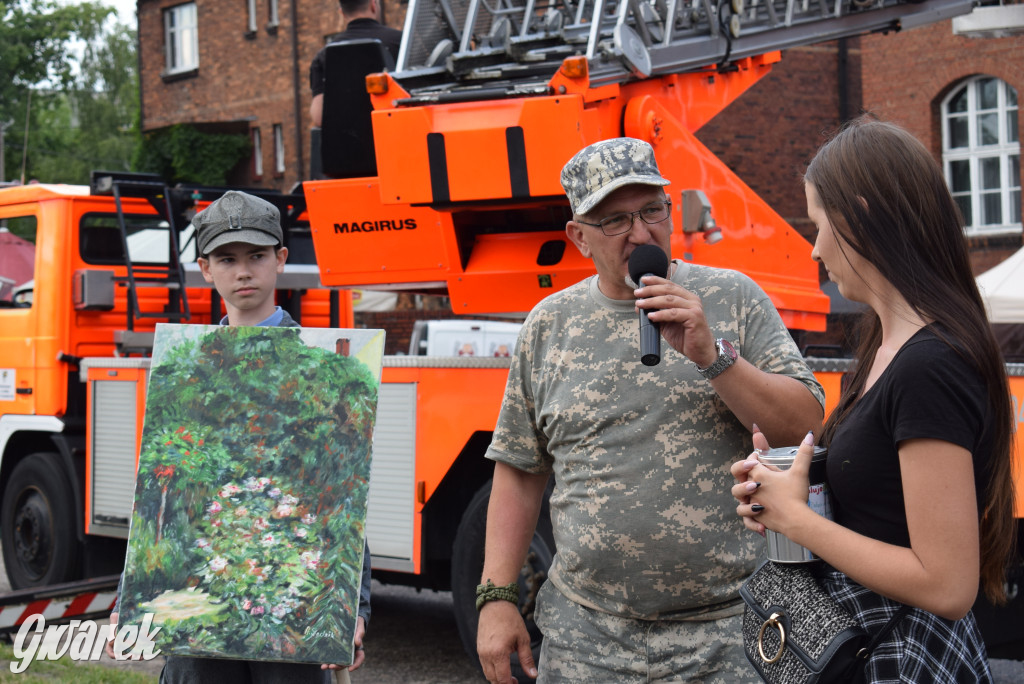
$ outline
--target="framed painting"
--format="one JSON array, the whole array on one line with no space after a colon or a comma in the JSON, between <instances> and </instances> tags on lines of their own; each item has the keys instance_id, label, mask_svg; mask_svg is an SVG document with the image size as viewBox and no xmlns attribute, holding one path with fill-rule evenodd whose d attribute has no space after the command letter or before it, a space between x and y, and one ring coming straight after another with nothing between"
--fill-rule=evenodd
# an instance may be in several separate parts
<instances>
[{"instance_id":1,"label":"framed painting","mask_svg":"<svg viewBox=\"0 0 1024 684\"><path fill-rule=\"evenodd\" d=\"M384 343L382 330L317 329L160 324L156 329L136 482L136 490L119 605L119 625L140 625L148 613L159 631L154 639L162 654L315 663L351 664L361 577L372 443Z\"/></svg>"}]
</instances>

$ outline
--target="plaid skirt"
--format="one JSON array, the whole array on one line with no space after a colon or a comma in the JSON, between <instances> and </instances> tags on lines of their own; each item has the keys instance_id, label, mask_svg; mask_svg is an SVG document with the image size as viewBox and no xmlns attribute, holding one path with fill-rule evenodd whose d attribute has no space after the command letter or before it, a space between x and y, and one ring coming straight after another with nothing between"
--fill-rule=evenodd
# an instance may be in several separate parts
<instances>
[{"instance_id":1,"label":"plaid skirt","mask_svg":"<svg viewBox=\"0 0 1024 684\"><path fill-rule=\"evenodd\" d=\"M958 621L951 621L912 606L886 639L877 645L866 664L865 681L871 683L956 684L991 683L992 679L985 647L972 612ZM832 597L845 607L870 634L877 633L902 605L865 588L833 568L826 566L819 576L819 581Z\"/></svg>"}]
</instances>

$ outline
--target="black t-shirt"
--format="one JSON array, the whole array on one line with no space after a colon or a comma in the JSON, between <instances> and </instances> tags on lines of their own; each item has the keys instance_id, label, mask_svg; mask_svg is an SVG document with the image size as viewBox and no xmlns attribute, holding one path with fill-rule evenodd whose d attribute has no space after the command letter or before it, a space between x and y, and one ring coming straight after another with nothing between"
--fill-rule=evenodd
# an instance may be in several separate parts
<instances>
[{"instance_id":1,"label":"black t-shirt","mask_svg":"<svg viewBox=\"0 0 1024 684\"><path fill-rule=\"evenodd\" d=\"M360 18L349 22L345 31L337 36L337 41L368 38L374 38L380 40L396 62L397 61L402 32L396 29L382 25L374 19L366 18ZM314 96L322 94L324 89L324 51L322 47L313 60L310 67L310 87Z\"/></svg>"},{"instance_id":2,"label":"black t-shirt","mask_svg":"<svg viewBox=\"0 0 1024 684\"><path fill-rule=\"evenodd\" d=\"M829 446L827 468L835 521L863 535L889 543L909 547L910 542L904 503L898 449L900 441L918 438L938 439L966 448L972 453L976 491L979 501L987 483L992 445L992 419L987 407L987 393L983 380L970 364L932 331L925 327L906 342L876 382L856 403L853 409L838 427Z\"/></svg>"}]
</instances>

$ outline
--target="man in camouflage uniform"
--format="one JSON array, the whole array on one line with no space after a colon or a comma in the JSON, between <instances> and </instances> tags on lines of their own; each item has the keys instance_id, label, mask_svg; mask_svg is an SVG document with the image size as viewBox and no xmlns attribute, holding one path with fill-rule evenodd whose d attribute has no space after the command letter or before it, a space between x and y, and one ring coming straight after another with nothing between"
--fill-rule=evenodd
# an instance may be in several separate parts
<instances>
[{"instance_id":1,"label":"man in camouflage uniform","mask_svg":"<svg viewBox=\"0 0 1024 684\"><path fill-rule=\"evenodd\" d=\"M646 275L639 289L628 280L628 259L635 247L651 243L670 253L671 213L651 147L645 142L626 138L600 142L583 149L563 167L562 180L574 214L565 231L584 256L594 259L597 275L546 298L529 314L518 340L501 411L487 456L496 462L488 514L486 555L479 601L478 651L489 682L511 683L509 655L517 651L525 672L535 676L524 620L501 586L515 581L525 558L549 476L556 478L550 502L557 554L538 597L535 620L544 635L539 672L540 682L633 683L656 681L758 682L742 652L740 584L754 569L764 547L735 520L735 502L723 494L734 484L728 467L748 454L753 423L776 445L796 444L822 420L824 396L767 295L749 278L737 272L672 261L667 279ZM636 307L647 309L668 346L658 366L639 363Z\"/></svg>"}]
</instances>

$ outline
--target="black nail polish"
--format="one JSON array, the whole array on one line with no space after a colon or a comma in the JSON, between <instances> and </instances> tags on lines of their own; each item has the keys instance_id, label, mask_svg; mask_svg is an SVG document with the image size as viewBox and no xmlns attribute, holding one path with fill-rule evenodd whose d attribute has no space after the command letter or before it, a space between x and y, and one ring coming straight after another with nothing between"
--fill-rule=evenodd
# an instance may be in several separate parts
<instances>
[{"instance_id":1,"label":"black nail polish","mask_svg":"<svg viewBox=\"0 0 1024 684\"><path fill-rule=\"evenodd\" d=\"M766 508L763 505L759 504L752 504L751 509L753 512L757 513L762 511Z\"/></svg>"}]
</instances>

